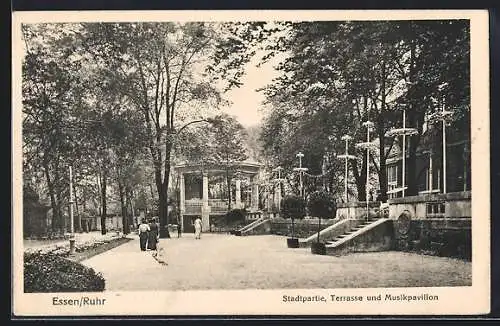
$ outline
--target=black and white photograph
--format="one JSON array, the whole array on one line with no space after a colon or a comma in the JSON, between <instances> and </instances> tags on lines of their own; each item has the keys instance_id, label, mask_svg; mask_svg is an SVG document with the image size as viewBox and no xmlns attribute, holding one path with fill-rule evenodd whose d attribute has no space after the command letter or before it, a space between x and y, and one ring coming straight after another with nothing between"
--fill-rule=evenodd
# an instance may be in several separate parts
<instances>
[{"instance_id":1,"label":"black and white photograph","mask_svg":"<svg viewBox=\"0 0 500 326\"><path fill-rule=\"evenodd\" d=\"M489 313L489 117L488 16L486 11L395 11L191 12L63 13L13 13L13 198L14 304L19 315L267 315Z\"/></svg>"}]
</instances>

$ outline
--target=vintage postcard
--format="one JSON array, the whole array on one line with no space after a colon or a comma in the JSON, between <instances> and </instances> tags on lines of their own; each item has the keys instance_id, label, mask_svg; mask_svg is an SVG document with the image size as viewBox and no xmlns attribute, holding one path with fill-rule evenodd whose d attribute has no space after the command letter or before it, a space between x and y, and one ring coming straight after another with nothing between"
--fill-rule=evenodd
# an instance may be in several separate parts
<instances>
[{"instance_id":1,"label":"vintage postcard","mask_svg":"<svg viewBox=\"0 0 500 326\"><path fill-rule=\"evenodd\" d=\"M13 12L13 53L12 154L13 178L13 316L46 316L343 315L476 315L490 312L489 41L488 11L484 10L418 10L256 11L177 11Z\"/></svg>"}]
</instances>

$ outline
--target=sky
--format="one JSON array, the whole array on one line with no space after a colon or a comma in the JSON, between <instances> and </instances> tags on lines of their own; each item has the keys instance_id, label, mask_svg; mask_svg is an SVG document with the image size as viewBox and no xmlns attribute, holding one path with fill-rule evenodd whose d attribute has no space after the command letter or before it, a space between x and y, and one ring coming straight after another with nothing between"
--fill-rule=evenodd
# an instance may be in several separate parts
<instances>
[{"instance_id":1,"label":"sky","mask_svg":"<svg viewBox=\"0 0 500 326\"><path fill-rule=\"evenodd\" d=\"M254 126L262 122L264 116L263 111L263 106L261 103L265 98L263 92L257 92L256 90L272 82L272 79L278 76L278 72L273 67L273 63L271 62L265 64L260 67L254 67L258 60L253 60L246 65L246 73L242 80L243 84L240 88L236 88L226 93L227 99L233 103L223 111L235 117L243 126L247 127Z\"/></svg>"}]
</instances>

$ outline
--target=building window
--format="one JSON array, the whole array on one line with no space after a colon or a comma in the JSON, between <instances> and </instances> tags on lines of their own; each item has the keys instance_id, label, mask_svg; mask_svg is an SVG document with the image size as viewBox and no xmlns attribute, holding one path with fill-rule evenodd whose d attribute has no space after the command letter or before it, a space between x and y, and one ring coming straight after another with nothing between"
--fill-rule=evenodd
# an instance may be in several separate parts
<instances>
[{"instance_id":1,"label":"building window","mask_svg":"<svg viewBox=\"0 0 500 326\"><path fill-rule=\"evenodd\" d=\"M387 176L389 184L390 183L396 183L396 185L398 180L397 171L397 165L393 165L388 167L388 171Z\"/></svg>"},{"instance_id":2,"label":"building window","mask_svg":"<svg viewBox=\"0 0 500 326\"><path fill-rule=\"evenodd\" d=\"M398 188L398 166L396 165L392 165L387 167L387 174L388 186L389 198L395 198L397 195L397 193L389 193L392 191L397 188Z\"/></svg>"},{"instance_id":3,"label":"building window","mask_svg":"<svg viewBox=\"0 0 500 326\"><path fill-rule=\"evenodd\" d=\"M431 218L443 218L445 215L445 203L443 202L430 202L426 203L426 217Z\"/></svg>"}]
</instances>

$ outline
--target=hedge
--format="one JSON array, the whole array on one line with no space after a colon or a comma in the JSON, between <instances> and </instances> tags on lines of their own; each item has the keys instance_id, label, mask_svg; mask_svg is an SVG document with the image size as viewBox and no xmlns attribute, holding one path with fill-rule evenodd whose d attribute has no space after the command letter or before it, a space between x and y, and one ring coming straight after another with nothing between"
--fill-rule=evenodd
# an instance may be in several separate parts
<instances>
[{"instance_id":1,"label":"hedge","mask_svg":"<svg viewBox=\"0 0 500 326\"><path fill-rule=\"evenodd\" d=\"M38 253L24 253L24 292L29 293L66 292L97 292L105 290L105 281L100 273L96 273L93 269L51 253L46 254Z\"/></svg>"},{"instance_id":2,"label":"hedge","mask_svg":"<svg viewBox=\"0 0 500 326\"><path fill-rule=\"evenodd\" d=\"M227 212L225 216L227 224L228 223L241 221L245 221L245 218L247 213L245 209L232 209L231 211Z\"/></svg>"}]
</instances>

